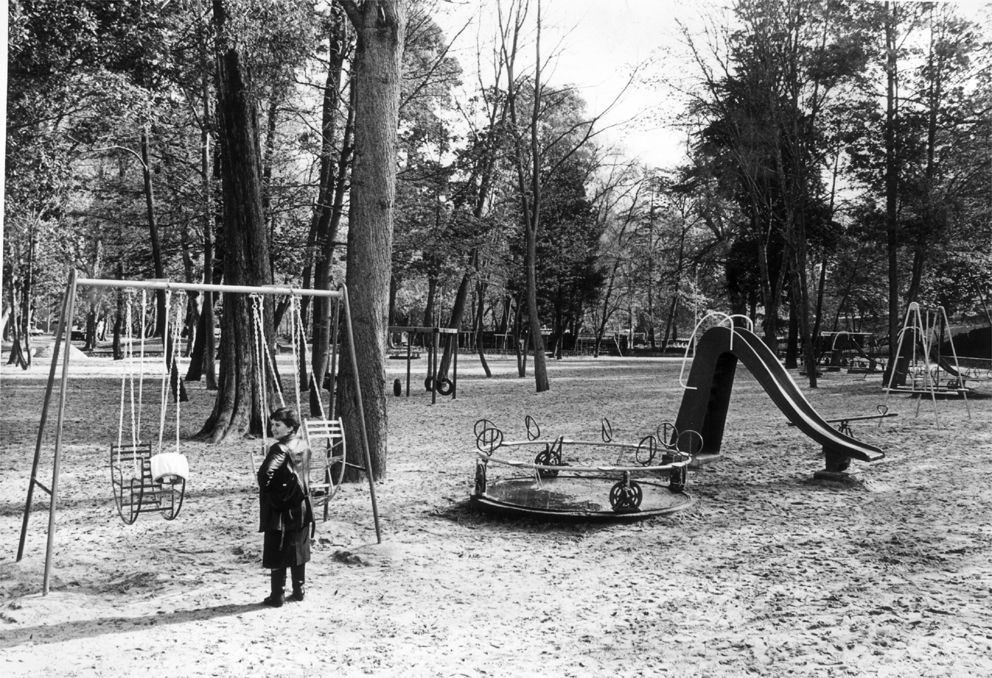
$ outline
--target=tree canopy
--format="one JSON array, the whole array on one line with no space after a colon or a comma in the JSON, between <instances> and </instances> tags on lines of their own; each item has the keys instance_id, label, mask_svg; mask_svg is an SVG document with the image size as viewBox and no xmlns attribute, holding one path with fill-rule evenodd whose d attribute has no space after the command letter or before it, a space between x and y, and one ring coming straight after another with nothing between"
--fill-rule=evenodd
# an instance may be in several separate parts
<instances>
[{"instance_id":1,"label":"tree canopy","mask_svg":"<svg viewBox=\"0 0 992 678\"><path fill-rule=\"evenodd\" d=\"M455 50L441 20L446 4L427 0L248 1L14 0L10 5L3 290L4 332L27 364L32 329L51 329L68 269L91 276L326 287L345 281L355 290L353 311L362 327L362 379L373 385L366 409L381 413L374 429L385 431L381 362L388 325L438 325L460 328L479 351L509 350L524 377L532 355L536 390L550 389L545 357L580 350L661 350L684 339L708 309L746 314L760 324L769 345L782 344L788 363L810 359L818 332L869 327L884 336L911 300L940 304L964 320L990 322L992 192L989 188L992 82L989 38L947 4L739 0L704 34L685 25L678 84L691 104L672 121L688 134L690 152L677 167L645 167L618 155L608 144L601 110L592 110L574 83L557 81L538 0L501 0L496 24L479 28L475 55ZM251 358L223 346L215 367L214 325L233 337L234 301L193 297L185 317L197 338L188 375L222 391ZM316 300L304 308L313 360L299 367L302 387L322 382L330 366L330 306ZM120 324L116 300L93 297L81 305L75 323L87 330L89 348L105 339L98 331ZM216 436L261 426L255 393L255 415L207 428ZM276 303L266 341L297 330L280 323L287 305ZM160 296L149 333L160 335L165 301ZM376 445L384 469L384 434Z\"/></svg>"}]
</instances>

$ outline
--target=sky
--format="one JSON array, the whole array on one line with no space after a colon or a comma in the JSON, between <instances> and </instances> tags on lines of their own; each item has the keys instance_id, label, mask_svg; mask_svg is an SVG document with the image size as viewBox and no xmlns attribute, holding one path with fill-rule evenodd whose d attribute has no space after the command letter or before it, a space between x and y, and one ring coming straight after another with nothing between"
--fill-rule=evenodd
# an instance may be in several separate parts
<instances>
[{"instance_id":1,"label":"sky","mask_svg":"<svg viewBox=\"0 0 992 678\"><path fill-rule=\"evenodd\" d=\"M644 82L645 78L656 77L668 66L683 63L674 73L683 75L687 69L676 19L691 26L700 24L702 11L713 13L725 4L719 0L542 0L542 55L551 58L543 79L553 85L573 84L588 104L588 115L603 115L600 142L615 147L625 155L656 167L672 166L685 158L686 134L671 125L682 105L667 87ZM474 82L476 43L487 45L492 41L495 3L473 0L452 0L441 4L449 13L437 20L450 38L466 23L472 22L454 43L453 50L466 72L466 84L470 90ZM532 70L533 42L524 49ZM639 81L624 89L636 68ZM536 1L532 0L531 17L535 14Z\"/></svg>"},{"instance_id":2,"label":"sky","mask_svg":"<svg viewBox=\"0 0 992 678\"><path fill-rule=\"evenodd\" d=\"M635 158L652 167L670 168L686 160L686 132L673 124L686 103L675 90L661 83L660 79L685 84L695 76L677 21L686 25L692 33L700 33L713 19L724 17L731 0L542 0L542 54L554 55L544 80L555 85L574 84L588 104L590 116L606 111L601 122L606 128L599 140L617 148L627 157ZM472 86L477 41L489 45L493 35L495 0L442 0L439 7L448 14L436 18L449 38L468 22L472 23L455 42L452 50L466 72L466 84ZM992 3L975 0L953 0L967 15L992 17ZM641 82L623 91L630 72L639 65ZM611 109L607 110L622 91L622 100ZM536 0L531 0L531 15L535 13Z\"/></svg>"}]
</instances>

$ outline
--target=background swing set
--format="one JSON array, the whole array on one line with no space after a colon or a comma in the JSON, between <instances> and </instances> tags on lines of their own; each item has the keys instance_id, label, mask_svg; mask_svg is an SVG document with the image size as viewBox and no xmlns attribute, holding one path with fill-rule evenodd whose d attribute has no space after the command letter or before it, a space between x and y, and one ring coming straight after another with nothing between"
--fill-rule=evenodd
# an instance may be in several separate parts
<instances>
[{"instance_id":1,"label":"background swing set","mask_svg":"<svg viewBox=\"0 0 992 678\"><path fill-rule=\"evenodd\" d=\"M406 337L405 349L391 349L391 357L395 356L406 360L406 374L405 395L409 398L411 379L411 362L414 358L413 346L414 338L419 337L423 339L423 344L427 351L427 375L424 382L426 390L431 393L431 405L436 404L437 395L450 396L454 400L457 396L457 376L459 341L457 328L418 326L389 326L390 336ZM452 374L450 379L440 373L440 363L439 350L443 354L444 350L450 350L452 357ZM394 379L394 396L403 395L403 385L400 379ZM445 346L442 350L442 342ZM419 357L419 351L415 354Z\"/></svg>"},{"instance_id":2,"label":"background swing set","mask_svg":"<svg viewBox=\"0 0 992 678\"><path fill-rule=\"evenodd\" d=\"M182 283L158 280L141 281L81 278L72 270L63 300L42 407L16 560L23 558L28 523L36 486L50 496L46 550L42 594L48 595L55 542L55 528L71 348L69 338L78 287L125 289L130 294L141 289L143 302L146 290L178 291L184 294L189 291L246 294L257 300L264 296L289 295L294 302L298 296L325 297L334 301L333 319L335 328L342 313L353 374L359 374L347 290L343 285L337 290L302 289L285 286L253 286ZM164 350L166 374L163 378L158 454L153 454L151 443L140 440L140 417L143 371L138 379L138 407L136 412L134 398L133 349L129 340L125 351L126 371L121 388L121 405L117 442L111 445L110 466L116 507L123 521L131 525L141 512L160 512L168 520L176 518L182 505L189 468L179 444L179 385L175 356L179 350L180 309L172 326L172 351ZM367 476L377 541L382 541L360 382L356 379L354 386L364 467L345 463L344 431L340 419L325 419L322 404L320 419L302 419L307 445L321 444L307 458L308 487L317 505L323 504L325 521L328 513L327 504L343 478L345 465L350 465L363 471ZM59 386L50 487L43 484L38 476L42 448L56 381ZM167 384L172 378L176 405L176 452L166 452L163 447ZM264 386L264 373L276 366L267 352L260 312L254 316L257 365L265 365L258 376ZM124 416L129 393L131 408L131 441L124 440ZM333 414L335 371L337 358L335 345L331 362L331 418ZM292 312L297 323L293 329L294 361L296 365L296 335L303 327L297 310ZM132 303L126 305L128 334L130 335ZM62 354L61 376L56 377L61 350ZM318 463L311 468L313 453L318 453ZM140 343L140 357L144 357L144 339Z\"/></svg>"},{"instance_id":3,"label":"background swing set","mask_svg":"<svg viewBox=\"0 0 992 678\"><path fill-rule=\"evenodd\" d=\"M889 371L887 380L883 387L886 394L886 404L891 393L903 393L917 397L915 415L918 416L923 397L929 396L933 404L936 428L940 428L937 404L937 399L960 397L964 400L969 420L971 415L967 389L960 373L960 368L947 314L942 306L924 309L916 302L911 302L908 307L903 326L899 333L896 354L896 362ZM946 331L952 362L940 353Z\"/></svg>"}]
</instances>

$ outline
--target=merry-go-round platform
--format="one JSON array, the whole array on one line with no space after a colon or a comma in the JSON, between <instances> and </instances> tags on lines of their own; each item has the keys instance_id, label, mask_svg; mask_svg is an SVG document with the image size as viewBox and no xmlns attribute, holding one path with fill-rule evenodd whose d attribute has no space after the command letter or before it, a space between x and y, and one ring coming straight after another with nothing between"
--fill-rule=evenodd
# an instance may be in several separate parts
<instances>
[{"instance_id":1,"label":"merry-go-round platform","mask_svg":"<svg viewBox=\"0 0 992 678\"><path fill-rule=\"evenodd\" d=\"M646 436L638 443L614 442L608 420L604 420L600 442L564 439L541 439L539 428L532 418L527 417L527 441L504 441L502 432L487 420L480 420L475 426L477 457L475 487L471 500L476 507L491 513L553 521L595 521L628 522L669 514L687 508L694 500L685 490L687 470L692 455L678 450L675 442L679 437L667 429L665 434Z\"/></svg>"}]
</instances>

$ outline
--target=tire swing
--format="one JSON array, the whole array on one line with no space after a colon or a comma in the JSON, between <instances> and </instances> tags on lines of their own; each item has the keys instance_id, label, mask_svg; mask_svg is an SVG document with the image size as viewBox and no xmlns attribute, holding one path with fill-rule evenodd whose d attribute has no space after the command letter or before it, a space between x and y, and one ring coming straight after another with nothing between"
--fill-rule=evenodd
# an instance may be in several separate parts
<instances>
[{"instance_id":1,"label":"tire swing","mask_svg":"<svg viewBox=\"0 0 992 678\"><path fill-rule=\"evenodd\" d=\"M141 301L139 367L137 381L137 408L135 400L135 379L133 359L133 292L129 290L125 314L126 335L125 360L125 373L122 379L117 443L111 445L110 458L111 481L117 511L124 523L131 526L140 513L160 512L166 520L174 520L178 515L183 503L189 470L188 460L180 451L179 433L180 415L178 372L176 360L184 304L177 304L176 319L169 334L170 291L166 291L166 313L163 352L164 375L161 384L161 402L159 424L158 452L153 455L151 442L141 442L141 416L144 376L143 361L145 353L144 336L147 302L146 294L142 290ZM176 425L175 452L164 452L164 433L167 410L167 391L173 374L175 378ZM123 443L124 411L128 401L130 405L131 428L129 445Z\"/></svg>"},{"instance_id":2,"label":"tire swing","mask_svg":"<svg viewBox=\"0 0 992 678\"><path fill-rule=\"evenodd\" d=\"M438 379L436 389L437 393L443 396L451 395L454 385L452 381L446 377L441 377L443 378Z\"/></svg>"},{"instance_id":3,"label":"tire swing","mask_svg":"<svg viewBox=\"0 0 992 678\"><path fill-rule=\"evenodd\" d=\"M425 391L429 392L434 391L439 394L445 396L449 395L453 392L454 385L453 381L446 377L442 377L438 380L431 376L427 376L424 381ZM396 384L400 383L397 379L394 385L394 392L396 389ZM398 391L396 394L399 395Z\"/></svg>"}]
</instances>

